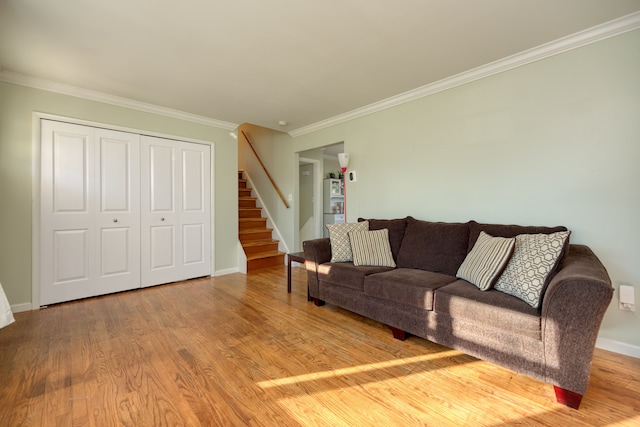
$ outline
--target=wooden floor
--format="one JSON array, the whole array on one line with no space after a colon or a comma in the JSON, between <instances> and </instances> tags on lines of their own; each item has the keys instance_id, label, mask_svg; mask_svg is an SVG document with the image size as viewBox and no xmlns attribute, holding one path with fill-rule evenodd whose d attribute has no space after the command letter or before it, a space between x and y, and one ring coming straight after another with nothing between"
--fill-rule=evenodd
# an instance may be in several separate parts
<instances>
[{"instance_id":1,"label":"wooden floor","mask_svg":"<svg viewBox=\"0 0 640 427\"><path fill-rule=\"evenodd\" d=\"M0 330L0 426L265 426L496 426L521 425L566 426L640 426L640 360L597 349L590 386L579 412L557 404L551 386L415 337L398 342L385 326L329 305L317 307L307 301L305 270L293 268L293 294L287 294L285 266L246 275L236 274L210 279L201 279L63 304L36 311L15 314L16 323Z\"/></svg>"}]
</instances>

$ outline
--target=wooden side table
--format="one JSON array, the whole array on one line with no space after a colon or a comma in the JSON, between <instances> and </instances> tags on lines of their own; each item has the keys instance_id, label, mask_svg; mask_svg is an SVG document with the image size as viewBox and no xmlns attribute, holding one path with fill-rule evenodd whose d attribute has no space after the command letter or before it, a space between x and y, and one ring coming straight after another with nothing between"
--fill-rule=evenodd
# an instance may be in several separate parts
<instances>
[{"instance_id":1,"label":"wooden side table","mask_svg":"<svg viewBox=\"0 0 640 427\"><path fill-rule=\"evenodd\" d=\"M291 294L291 270L293 262L303 263L305 262L304 253L302 252L297 252L295 253L291 253L287 254L287 292ZM309 294L308 297L309 300Z\"/></svg>"}]
</instances>

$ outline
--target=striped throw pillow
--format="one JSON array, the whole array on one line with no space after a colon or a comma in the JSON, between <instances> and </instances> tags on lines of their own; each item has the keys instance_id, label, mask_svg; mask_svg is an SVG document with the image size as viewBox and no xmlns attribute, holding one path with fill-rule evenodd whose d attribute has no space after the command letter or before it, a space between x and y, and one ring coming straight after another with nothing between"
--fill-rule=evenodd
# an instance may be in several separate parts
<instances>
[{"instance_id":1,"label":"striped throw pillow","mask_svg":"<svg viewBox=\"0 0 640 427\"><path fill-rule=\"evenodd\" d=\"M348 233L351 244L351 248L353 253L353 263L357 266L373 266L396 267L391 250L389 239L388 229L383 229L368 231L352 231Z\"/></svg>"},{"instance_id":2,"label":"striped throw pillow","mask_svg":"<svg viewBox=\"0 0 640 427\"><path fill-rule=\"evenodd\" d=\"M466 280L484 291L491 289L494 284L506 266L514 250L515 244L515 238L494 237L482 231L472 249L467 255L457 272L456 277Z\"/></svg>"}]
</instances>

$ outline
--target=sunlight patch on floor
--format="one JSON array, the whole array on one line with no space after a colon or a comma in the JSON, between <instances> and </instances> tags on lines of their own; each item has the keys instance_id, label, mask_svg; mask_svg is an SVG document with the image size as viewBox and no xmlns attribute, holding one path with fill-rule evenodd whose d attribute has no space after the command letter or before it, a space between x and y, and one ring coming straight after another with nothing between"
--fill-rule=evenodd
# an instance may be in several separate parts
<instances>
[{"instance_id":1,"label":"sunlight patch on floor","mask_svg":"<svg viewBox=\"0 0 640 427\"><path fill-rule=\"evenodd\" d=\"M271 380L263 381L256 383L262 388L268 388L288 385L337 377L341 377L395 367L448 357L454 357L461 354L457 351L452 350L437 353L373 363L321 372L316 372L294 376Z\"/></svg>"}]
</instances>

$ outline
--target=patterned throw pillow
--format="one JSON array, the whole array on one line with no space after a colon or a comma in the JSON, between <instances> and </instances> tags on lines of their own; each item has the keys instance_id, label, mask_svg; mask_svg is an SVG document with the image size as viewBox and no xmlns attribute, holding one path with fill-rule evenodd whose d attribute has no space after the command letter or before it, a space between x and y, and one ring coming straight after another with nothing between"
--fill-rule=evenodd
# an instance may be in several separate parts
<instances>
[{"instance_id":1,"label":"patterned throw pillow","mask_svg":"<svg viewBox=\"0 0 640 427\"><path fill-rule=\"evenodd\" d=\"M354 265L359 266L373 266L396 267L393 257L389 240L389 234L388 229L381 229L370 231L352 231L348 233L350 239Z\"/></svg>"},{"instance_id":2,"label":"patterned throw pillow","mask_svg":"<svg viewBox=\"0 0 640 427\"><path fill-rule=\"evenodd\" d=\"M366 221L355 223L346 223L326 224L329 234L332 255L331 262L351 262L353 258L350 241L348 234L351 231L368 231L369 227L369 223Z\"/></svg>"},{"instance_id":3,"label":"patterned throw pillow","mask_svg":"<svg viewBox=\"0 0 640 427\"><path fill-rule=\"evenodd\" d=\"M524 234L516 236L514 252L502 275L495 284L495 289L522 299L534 308L539 308L544 289L551 275L556 269L570 232L566 231L549 234Z\"/></svg>"},{"instance_id":4,"label":"patterned throw pillow","mask_svg":"<svg viewBox=\"0 0 640 427\"><path fill-rule=\"evenodd\" d=\"M466 280L475 285L481 290L485 291L491 288L506 266L513 252L515 244L515 238L494 237L482 231L472 249L468 254L458 270L456 277Z\"/></svg>"}]
</instances>

